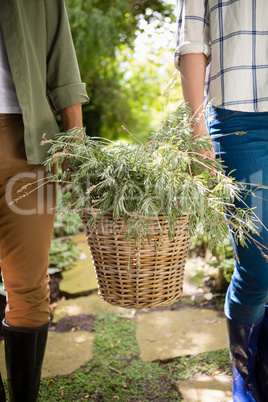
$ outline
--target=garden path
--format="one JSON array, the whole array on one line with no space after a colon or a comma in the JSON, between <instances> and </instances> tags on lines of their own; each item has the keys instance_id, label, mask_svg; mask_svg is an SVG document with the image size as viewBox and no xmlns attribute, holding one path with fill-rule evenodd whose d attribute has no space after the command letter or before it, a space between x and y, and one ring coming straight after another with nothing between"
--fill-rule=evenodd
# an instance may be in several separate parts
<instances>
[{"instance_id":1,"label":"garden path","mask_svg":"<svg viewBox=\"0 0 268 402\"><path fill-rule=\"evenodd\" d=\"M50 377L69 374L78 368L86 361L92 359L92 347L94 339L90 320L98 313L118 315L136 320L136 337L140 350L140 358L145 361L164 360L186 355L194 355L209 351L227 348L225 321L217 312L210 309L182 307L174 310L157 308L139 311L112 306L101 299L98 295L94 269L84 235L79 235L74 238L80 250L80 259L75 267L63 274L63 279L60 283L60 290L71 298L57 302L54 306L53 324L49 335L47 349L43 367L43 377ZM228 402L232 400L231 383L231 377L223 375L216 375L211 377L201 376L186 381L182 381L177 385L185 401L193 402L214 401ZM200 292L200 288L187 278L187 268L184 289L184 296L194 299ZM3 340L0 344L0 369L5 379L6 375L4 365L4 347ZM61 333L57 332L57 324L60 328L61 320L70 321L70 331ZM75 325L75 317L83 317L84 326ZM82 296L90 292L90 295Z\"/></svg>"}]
</instances>

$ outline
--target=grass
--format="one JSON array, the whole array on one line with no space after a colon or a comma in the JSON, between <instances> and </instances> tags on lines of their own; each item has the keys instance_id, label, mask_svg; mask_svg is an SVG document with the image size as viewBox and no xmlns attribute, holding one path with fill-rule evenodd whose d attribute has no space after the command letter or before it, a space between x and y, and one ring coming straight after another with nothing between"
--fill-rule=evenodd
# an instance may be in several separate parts
<instances>
[{"instance_id":1,"label":"grass","mask_svg":"<svg viewBox=\"0 0 268 402\"><path fill-rule=\"evenodd\" d=\"M139 357L139 349L135 337L135 320L111 315L98 315L96 319L94 348L93 350L94 358L80 369L67 376L42 379L40 394L40 401L46 402L51 401L103 401L107 402L119 400L129 402L162 401L181 401L177 386L178 382L189 378L196 374L201 373L210 375L231 372L228 350L224 349L219 351L201 354L196 356L190 356L173 359L167 362L143 362Z\"/></svg>"}]
</instances>

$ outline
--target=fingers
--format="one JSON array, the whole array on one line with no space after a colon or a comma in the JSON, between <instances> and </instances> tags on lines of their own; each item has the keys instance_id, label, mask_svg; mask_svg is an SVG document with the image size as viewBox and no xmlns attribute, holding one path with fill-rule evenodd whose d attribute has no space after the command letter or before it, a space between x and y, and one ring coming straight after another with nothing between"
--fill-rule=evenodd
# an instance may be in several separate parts
<instances>
[{"instance_id":1,"label":"fingers","mask_svg":"<svg viewBox=\"0 0 268 402\"><path fill-rule=\"evenodd\" d=\"M63 195L67 194L67 188L65 183L62 183L61 188L61 194Z\"/></svg>"},{"instance_id":2,"label":"fingers","mask_svg":"<svg viewBox=\"0 0 268 402\"><path fill-rule=\"evenodd\" d=\"M62 172L65 173L66 171L66 178L67 178L69 182L71 178L71 169L69 164L68 161L64 161L62 164ZM67 185L67 181L63 182L62 181L61 188L61 194L64 195L68 192Z\"/></svg>"}]
</instances>

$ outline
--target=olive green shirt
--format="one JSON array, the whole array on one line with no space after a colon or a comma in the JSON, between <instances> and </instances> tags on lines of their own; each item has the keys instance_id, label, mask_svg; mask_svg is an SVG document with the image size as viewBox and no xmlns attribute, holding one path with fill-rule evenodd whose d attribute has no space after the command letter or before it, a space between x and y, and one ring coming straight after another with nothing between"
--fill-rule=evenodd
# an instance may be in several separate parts
<instances>
[{"instance_id":1,"label":"olive green shirt","mask_svg":"<svg viewBox=\"0 0 268 402\"><path fill-rule=\"evenodd\" d=\"M39 145L45 132L48 139L53 138L59 130L55 117L62 109L71 105L88 103L88 98L85 87L81 80L68 20L64 0L1 0L0 19L5 44L18 99L22 112L25 132L24 137L27 161L31 164L38 164L43 162L47 154L47 147Z\"/></svg>"}]
</instances>

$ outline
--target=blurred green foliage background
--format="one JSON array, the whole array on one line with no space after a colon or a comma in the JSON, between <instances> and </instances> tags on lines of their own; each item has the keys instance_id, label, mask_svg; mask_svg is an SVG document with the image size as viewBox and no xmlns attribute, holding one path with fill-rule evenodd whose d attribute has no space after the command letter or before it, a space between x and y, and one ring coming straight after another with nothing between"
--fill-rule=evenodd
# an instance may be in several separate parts
<instances>
[{"instance_id":1,"label":"blurred green foliage background","mask_svg":"<svg viewBox=\"0 0 268 402\"><path fill-rule=\"evenodd\" d=\"M163 119L163 106L171 102L168 98L168 91L166 98L162 95L175 70L173 62L173 53L176 46L175 41L175 6L163 0L65 0L83 82L85 82L91 103L83 108L84 122L88 136L101 136L112 139L123 139L128 135L122 130L121 125L126 126L139 140L145 140L149 134ZM172 102L176 103L181 96L178 83Z\"/></svg>"}]
</instances>

